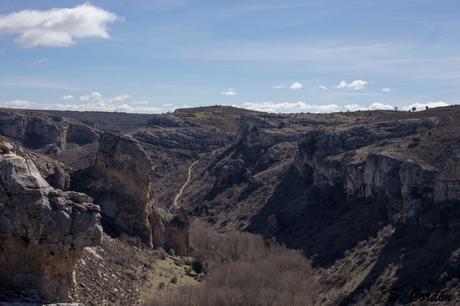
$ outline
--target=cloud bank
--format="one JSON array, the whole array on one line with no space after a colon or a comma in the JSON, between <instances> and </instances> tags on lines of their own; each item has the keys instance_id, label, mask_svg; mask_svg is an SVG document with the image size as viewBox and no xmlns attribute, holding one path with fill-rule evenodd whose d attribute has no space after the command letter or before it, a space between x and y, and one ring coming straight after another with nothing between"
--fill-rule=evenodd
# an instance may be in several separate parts
<instances>
[{"instance_id":1,"label":"cloud bank","mask_svg":"<svg viewBox=\"0 0 460 306\"><path fill-rule=\"evenodd\" d=\"M17 34L20 36L15 40L18 45L25 48L40 47L68 47L76 44L76 39L89 38L101 38L106 39L110 37L108 31L107 24L121 19L116 14L94 6L89 3L85 3L73 8L56 8L44 11L32 10L25 10L0 16L0 34Z\"/></svg>"},{"instance_id":2,"label":"cloud bank","mask_svg":"<svg viewBox=\"0 0 460 306\"><path fill-rule=\"evenodd\" d=\"M56 104L47 104L34 102L20 99L0 102L0 107L27 109L60 110L83 111L126 112L129 113L159 113L173 110L178 107L171 104L163 104L159 107L146 100L135 100L129 95L122 95L111 97L106 97L97 91L78 97L69 95L60 97L61 102ZM373 103L369 105L350 104L342 106L335 104L313 104L301 101L293 102L282 102L265 101L261 102L249 102L233 106L240 107L252 110L267 112L284 113L309 112L310 113L324 113L354 111L379 110L396 110L393 105L381 103ZM433 102L417 102L397 108L401 111L408 111L415 107L417 111L424 111L426 107L433 108L449 106L451 104L441 101ZM191 107L186 105L180 107Z\"/></svg>"},{"instance_id":3,"label":"cloud bank","mask_svg":"<svg viewBox=\"0 0 460 306\"><path fill-rule=\"evenodd\" d=\"M430 108L444 107L449 106L449 104L445 102L441 101L437 101L435 102L429 102L425 103L421 102L417 102L406 106L403 106L401 109L406 111L411 110L415 107L416 111L418 111L425 110L427 107Z\"/></svg>"},{"instance_id":4,"label":"cloud bank","mask_svg":"<svg viewBox=\"0 0 460 306\"><path fill-rule=\"evenodd\" d=\"M113 97L106 97L98 92L92 92L78 98L68 95L60 98L63 102L55 104L47 104L34 102L26 100L13 100L0 102L0 106L4 107L26 109L60 110L83 111L93 111L116 112L139 113L160 113L171 109L170 107L167 109L151 105L150 101L140 101L131 99L131 96L127 95L121 95ZM73 103L69 101L72 99L76 101Z\"/></svg>"},{"instance_id":5,"label":"cloud bank","mask_svg":"<svg viewBox=\"0 0 460 306\"><path fill-rule=\"evenodd\" d=\"M253 102L243 103L243 108L265 112L288 113L300 112L325 113L347 111L356 111L379 110L396 110L395 106L389 104L379 103L373 103L369 105L350 104L342 106L334 104L312 104L300 101L296 102L277 102L266 101L262 102ZM417 111L425 110L427 105L430 108L442 107L449 106L449 104L442 101L437 102L415 103L399 107L400 110L407 111L415 107Z\"/></svg>"},{"instance_id":6,"label":"cloud bank","mask_svg":"<svg viewBox=\"0 0 460 306\"><path fill-rule=\"evenodd\" d=\"M334 104L318 105L306 103L301 101L295 102L271 102L267 101L265 102L252 102L244 103L243 107L248 109L267 112L312 112L316 113L321 112L332 112L339 111L340 107L338 105Z\"/></svg>"},{"instance_id":7,"label":"cloud bank","mask_svg":"<svg viewBox=\"0 0 460 306\"><path fill-rule=\"evenodd\" d=\"M379 103L373 103L368 106L361 106L357 104L353 104L345 105L343 108L347 111L357 111L376 110L395 110L395 107L391 105L387 104Z\"/></svg>"}]
</instances>

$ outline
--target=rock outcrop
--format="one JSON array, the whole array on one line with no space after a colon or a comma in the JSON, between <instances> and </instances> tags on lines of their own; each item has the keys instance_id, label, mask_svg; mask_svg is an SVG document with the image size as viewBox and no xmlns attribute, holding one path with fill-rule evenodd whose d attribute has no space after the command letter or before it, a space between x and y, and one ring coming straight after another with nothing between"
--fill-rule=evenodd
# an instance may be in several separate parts
<instances>
[{"instance_id":1,"label":"rock outcrop","mask_svg":"<svg viewBox=\"0 0 460 306\"><path fill-rule=\"evenodd\" d=\"M34 149L38 149L48 145L53 145L59 148L63 148L69 143L75 143L81 145L87 144L97 140L98 136L92 129L82 123L74 124L68 120L60 116L50 115L42 113L33 114L2 110L0 113L0 134L9 138L20 141L25 146Z\"/></svg>"},{"instance_id":2,"label":"rock outcrop","mask_svg":"<svg viewBox=\"0 0 460 306\"><path fill-rule=\"evenodd\" d=\"M434 201L439 202L452 200L456 200L460 199L460 152L457 150L451 153L446 162L439 172L436 178L434 185Z\"/></svg>"},{"instance_id":3,"label":"rock outcrop","mask_svg":"<svg viewBox=\"0 0 460 306\"><path fill-rule=\"evenodd\" d=\"M255 116L242 116L239 123L239 127L237 137L237 142L249 147L256 146L260 146L269 147L281 142L295 141L297 135L294 133L286 131L279 132L286 124L282 121L270 120L266 118L262 118Z\"/></svg>"},{"instance_id":4,"label":"rock outcrop","mask_svg":"<svg viewBox=\"0 0 460 306\"><path fill-rule=\"evenodd\" d=\"M149 221L152 227L152 237L154 246L162 246L166 251L173 250L176 255L188 255L190 250L189 239L189 221L184 209L179 209L172 213L167 212L160 208L155 208L154 213L149 216Z\"/></svg>"},{"instance_id":5,"label":"rock outcrop","mask_svg":"<svg viewBox=\"0 0 460 306\"><path fill-rule=\"evenodd\" d=\"M433 203L437 193L437 200L452 198L457 192L450 179L454 177L451 172L456 172L455 160L439 175L435 167L412 156L407 152L403 155L398 153L401 149L391 147L391 140L403 138L431 128L435 125L434 120L428 119L421 120L404 120L349 128L336 131L315 130L302 136L299 142L299 155L296 167L315 188L332 188L343 191L346 196L353 199L366 199L385 205L389 217L394 223L405 222L417 216L417 212ZM444 183L437 182L440 178Z\"/></svg>"},{"instance_id":6,"label":"rock outcrop","mask_svg":"<svg viewBox=\"0 0 460 306\"><path fill-rule=\"evenodd\" d=\"M140 143L128 135L123 136L107 133L101 137L99 150L94 166L80 174L74 183L80 190L84 190L93 196L101 207L104 227L110 234L117 235L123 234L138 238L143 244L152 247L174 248L176 252L186 254L188 249L188 230L189 224L185 214L177 216L166 214L159 214L157 209L158 205L154 188L155 181L154 166L151 159L142 147Z\"/></svg>"},{"instance_id":7,"label":"rock outcrop","mask_svg":"<svg viewBox=\"0 0 460 306\"><path fill-rule=\"evenodd\" d=\"M39 300L46 302L71 302L75 287L75 265L85 247L100 245L102 230L99 223L100 215L98 206L92 203L92 199L85 194L74 192L65 192L53 188L42 178L33 162L4 149L11 146L3 143L0 158L0 283L1 291L34 296Z\"/></svg>"}]
</instances>

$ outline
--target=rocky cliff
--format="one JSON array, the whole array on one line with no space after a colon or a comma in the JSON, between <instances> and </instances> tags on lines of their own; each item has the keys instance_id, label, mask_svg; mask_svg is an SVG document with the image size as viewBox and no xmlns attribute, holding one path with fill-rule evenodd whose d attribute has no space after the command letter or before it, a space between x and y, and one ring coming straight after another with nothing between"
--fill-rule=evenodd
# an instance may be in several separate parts
<instances>
[{"instance_id":1,"label":"rocky cliff","mask_svg":"<svg viewBox=\"0 0 460 306\"><path fill-rule=\"evenodd\" d=\"M63 192L50 186L39 173L33 162L17 155L12 152L12 146L2 141L0 148L2 152L0 156L0 283L2 299L14 298L18 293L46 302L60 302L71 301L75 288L75 265L85 247L100 245L102 230L99 223L99 207L92 203L92 199L85 194L74 192Z\"/></svg>"},{"instance_id":2,"label":"rocky cliff","mask_svg":"<svg viewBox=\"0 0 460 306\"><path fill-rule=\"evenodd\" d=\"M241 120L238 136L233 144L202 159L195 167L191 185L185 189L183 203L190 213L206 220L221 230L243 229L276 239L293 248L302 248L320 272L324 288L321 305L336 305L340 300L345 304L352 304L362 301L372 304L385 304L390 288L396 287L402 303L410 301L410 293L414 286L429 292L440 290L452 291L460 274L450 262L455 262L460 245L460 237L458 233L460 199L458 187L460 183L458 151L460 147L460 131L454 122L460 115L458 108L448 110L435 110L419 113L385 112L365 112L325 115L313 115L271 118L249 118ZM431 265L434 256L441 258Z\"/></svg>"},{"instance_id":3,"label":"rocky cliff","mask_svg":"<svg viewBox=\"0 0 460 306\"><path fill-rule=\"evenodd\" d=\"M103 229L114 237L128 235L143 242L135 248L151 251L150 246L173 250L177 254L188 254L188 214L207 221L220 231L247 230L277 240L289 247L302 249L316 268L322 285L319 300L321 305L354 304L387 304L388 290L397 287L402 305L410 302L409 292L415 286L429 292L437 290L459 291L460 215L460 128L457 123L460 117L460 107L433 109L420 112L374 111L327 114L296 114L282 115L261 113L228 107L203 107L178 110L172 114L151 116L147 115L81 112L57 112L7 111L0 118L0 132L29 148L17 154L36 163L39 172L54 186L88 193L101 205ZM95 132L96 138L88 144L85 132L74 141L60 132L74 125ZM35 147L31 130L45 134ZM97 281L98 270L90 277Z\"/></svg>"},{"instance_id":4,"label":"rocky cliff","mask_svg":"<svg viewBox=\"0 0 460 306\"><path fill-rule=\"evenodd\" d=\"M343 127L338 130L315 130L301 136L299 142L299 152L296 167L304 177L308 181L316 188L332 188L336 191L342 191L347 197L357 199L369 199L386 206L386 210L392 222L404 222L417 216L417 211L433 203L435 192L434 188L437 169L428 163L420 160L413 154L399 154L401 150L395 147L395 139L402 139L420 133L425 133L436 125L436 119L410 119L374 124L349 127Z\"/></svg>"},{"instance_id":5,"label":"rocky cliff","mask_svg":"<svg viewBox=\"0 0 460 306\"><path fill-rule=\"evenodd\" d=\"M49 114L41 112L21 112L6 110L0 111L0 134L7 137L20 141L26 146L35 149L43 148L45 146L55 146L60 149L64 149L67 144L74 143L81 145L91 143L97 139L97 135L91 128L86 125L81 123L77 124L73 123L72 121L61 116Z\"/></svg>"},{"instance_id":6,"label":"rocky cliff","mask_svg":"<svg viewBox=\"0 0 460 306\"><path fill-rule=\"evenodd\" d=\"M185 215L180 218L166 214L159 214L157 209L158 203L154 188L155 180L154 165L151 159L138 141L127 135L123 136L107 133L101 137L99 148L94 165L75 176L74 187L80 190L84 190L93 196L101 207L104 227L110 233L117 236L124 234L138 238L142 243L152 247L163 247L167 249L174 248L176 252L186 254L188 250L188 221Z\"/></svg>"}]
</instances>

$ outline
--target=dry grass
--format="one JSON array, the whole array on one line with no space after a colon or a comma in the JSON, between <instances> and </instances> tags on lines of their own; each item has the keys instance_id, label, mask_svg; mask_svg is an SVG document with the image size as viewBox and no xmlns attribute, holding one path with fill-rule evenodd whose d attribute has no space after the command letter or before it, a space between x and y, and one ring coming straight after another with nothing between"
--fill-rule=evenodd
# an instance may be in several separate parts
<instances>
[{"instance_id":1,"label":"dry grass","mask_svg":"<svg viewBox=\"0 0 460 306\"><path fill-rule=\"evenodd\" d=\"M268 244L259 236L246 233L235 232L226 234L217 234L202 224L195 223L191 232L195 255L197 259L203 261L209 271L203 283L197 286L183 286L172 291L168 291L152 301L151 305L168 306L179 306L183 305L200 306L221 306L294 305L313 305L317 287L310 264L305 259L300 252L286 249L278 245Z\"/></svg>"}]
</instances>

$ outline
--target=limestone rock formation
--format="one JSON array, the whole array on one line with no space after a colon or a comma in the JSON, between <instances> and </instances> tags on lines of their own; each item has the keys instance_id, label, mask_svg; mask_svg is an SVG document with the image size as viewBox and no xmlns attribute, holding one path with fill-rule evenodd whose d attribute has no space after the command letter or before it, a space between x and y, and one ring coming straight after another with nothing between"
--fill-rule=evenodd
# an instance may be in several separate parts
<instances>
[{"instance_id":1,"label":"limestone rock formation","mask_svg":"<svg viewBox=\"0 0 460 306\"><path fill-rule=\"evenodd\" d=\"M387 298L380 284L396 285L407 291L419 286L431 290L446 288L459 278L458 262L460 208L460 107L455 106L416 112L388 111L364 111L323 114L270 114L229 107L214 106L178 110L170 114L157 115L89 112L72 112L0 110L0 134L29 148L22 153L16 152L29 165L32 160L43 179L17 176L21 186L37 186L14 196L16 203L49 202L42 209L54 214L43 222L25 222L24 229L7 231L8 225L20 222L0 221L1 266L18 266L26 272L9 277L8 282L30 275L46 275L52 282L30 281L31 284L54 284L54 271L67 271L76 253L68 237L60 224L71 205L71 215L79 213L80 203L92 202L82 194L54 191L47 183L56 188L85 192L101 203L104 229L114 237L128 235L148 246L161 247L181 255L189 253L189 222L183 210L208 222L220 231L245 230L273 238L289 247L303 249L305 255L328 277L324 296L333 297L324 304L335 304L334 295L341 298L343 304L365 303L377 305L374 299L362 300L362 296L376 296L383 302ZM19 209L12 214L7 192L2 192L1 220L22 214L41 220L41 210ZM114 259L110 250L104 259L97 257L89 282L79 288L83 291L93 290L89 284L98 280L105 258ZM28 258L40 259L44 272L32 264L26 267L16 256L9 256L19 249ZM58 241L62 238L62 249L52 251L59 264L47 259L49 240ZM132 250L152 251L127 242L125 255ZM15 149L0 145L4 160ZM43 230L52 226L60 229L43 236ZM181 209L170 211L173 203L180 203ZM66 203L61 210L54 203ZM337 294L328 290L337 285ZM180 190L180 201L173 202ZM14 275L11 270L3 275ZM27 248L33 242L35 247Z\"/></svg>"},{"instance_id":2,"label":"limestone rock formation","mask_svg":"<svg viewBox=\"0 0 460 306\"><path fill-rule=\"evenodd\" d=\"M178 209L173 213L169 213L160 208L154 209L154 213L149 216L149 221L152 227L152 234L153 244L156 246L160 246L167 250L174 250L175 255L188 255L190 250L189 239L189 221L184 209Z\"/></svg>"},{"instance_id":3,"label":"limestone rock formation","mask_svg":"<svg viewBox=\"0 0 460 306\"><path fill-rule=\"evenodd\" d=\"M291 141L296 141L296 135L285 131L281 133L277 133L277 129L282 128L285 123L265 118L261 118L253 115L242 116L239 123L239 127L236 141L249 147L254 146L272 146L277 143Z\"/></svg>"},{"instance_id":4,"label":"limestone rock formation","mask_svg":"<svg viewBox=\"0 0 460 306\"><path fill-rule=\"evenodd\" d=\"M76 263L85 247L100 245L102 230L99 223L99 207L92 203L92 199L87 195L75 192L64 192L53 188L42 178L33 162L10 152L1 151L5 154L0 155L0 286L3 292L24 293L28 295L35 295L40 300L47 302L71 302L75 284L74 273ZM9 146L3 143L2 147Z\"/></svg>"},{"instance_id":5,"label":"limestone rock formation","mask_svg":"<svg viewBox=\"0 0 460 306\"><path fill-rule=\"evenodd\" d=\"M436 178L434 196L434 200L437 202L453 200L457 200L460 199L460 153L458 150L451 153L447 160L445 164L439 172Z\"/></svg>"},{"instance_id":6,"label":"limestone rock formation","mask_svg":"<svg viewBox=\"0 0 460 306\"><path fill-rule=\"evenodd\" d=\"M383 148L391 139L400 138L415 134L424 129L430 129L435 125L435 121L430 119L412 119L354 127L337 131L315 130L302 136L299 142L299 155L296 167L315 187L322 188L332 187L338 190L343 190L346 196L357 199L368 199L385 205L390 219L395 223L404 222L417 216L417 212L433 203L435 199L435 185L436 187L437 201L455 197L457 192L447 177L452 178L456 168L454 159L438 177L438 171L434 166L412 157L409 153L397 154L402 150L395 148ZM443 184L437 181L443 179Z\"/></svg>"},{"instance_id":7,"label":"limestone rock formation","mask_svg":"<svg viewBox=\"0 0 460 306\"><path fill-rule=\"evenodd\" d=\"M55 116L43 113L30 113L25 112L21 113L13 111L2 110L0 113L0 134L15 140L19 141L26 146L33 149L37 149L49 145L53 145L59 148L63 148L69 143L86 144L95 141L98 136L92 129L82 123L74 124L68 120L60 116Z\"/></svg>"},{"instance_id":8,"label":"limestone rock formation","mask_svg":"<svg viewBox=\"0 0 460 306\"><path fill-rule=\"evenodd\" d=\"M101 207L104 227L109 233L117 235L125 234L130 236L139 238L142 243L151 247L174 248L176 252L186 254L188 249L188 228L189 224L185 214L177 216L165 217L167 214L158 214L156 195L154 191L155 178L154 171L154 164L139 142L128 135L123 136L109 133L101 135L99 151L94 166L81 174L75 184L93 196Z\"/></svg>"}]
</instances>

